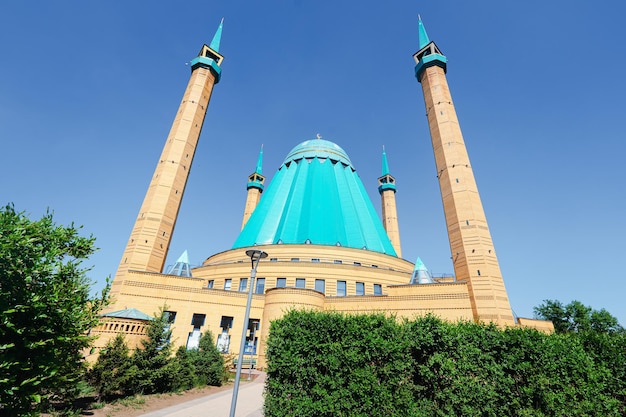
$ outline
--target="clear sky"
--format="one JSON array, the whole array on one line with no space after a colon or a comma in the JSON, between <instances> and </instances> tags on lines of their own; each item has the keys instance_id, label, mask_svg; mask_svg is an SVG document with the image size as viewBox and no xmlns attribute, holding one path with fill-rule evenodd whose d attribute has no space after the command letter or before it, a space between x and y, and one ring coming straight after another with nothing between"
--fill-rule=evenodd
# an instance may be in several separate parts
<instances>
[{"instance_id":1,"label":"clear sky","mask_svg":"<svg viewBox=\"0 0 626 417\"><path fill-rule=\"evenodd\" d=\"M269 181L292 146L319 134L345 148L377 208L381 207L376 185L381 168L381 147L385 145L392 174L396 177L399 222L404 256L413 262L419 256L434 273L453 273L421 88L414 76L412 54L418 49L417 16L420 12L429 34L447 57L449 82L514 313L531 318L533 308L545 299L578 300L595 308L606 308L626 326L625 211L626 24L626 3L620 1L532 0L523 2L495 1L278 1L69 1L57 2L4 1L0 8L0 139L2 155L0 203L14 202L16 208L38 218L50 207L59 223L75 222L97 237L98 252L90 260L95 288L102 288L105 276L114 274L190 74L187 64L209 40L223 16L225 20L221 51L224 55L222 80L215 88L179 216L167 265L188 249L193 264L230 247L239 233L245 200L247 176L254 170L259 149L264 144L264 172Z\"/></svg>"}]
</instances>

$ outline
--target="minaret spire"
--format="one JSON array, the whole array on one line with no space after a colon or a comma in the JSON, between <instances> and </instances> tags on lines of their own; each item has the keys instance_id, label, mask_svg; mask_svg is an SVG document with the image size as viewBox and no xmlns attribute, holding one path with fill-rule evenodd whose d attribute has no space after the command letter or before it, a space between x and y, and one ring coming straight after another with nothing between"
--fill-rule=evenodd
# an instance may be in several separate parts
<instances>
[{"instance_id":1,"label":"minaret spire","mask_svg":"<svg viewBox=\"0 0 626 417\"><path fill-rule=\"evenodd\" d=\"M203 45L198 56L191 61L191 75L180 105L156 167L114 279L111 292L120 304L124 296L124 283L131 270L162 273L197 145L201 132L214 85L219 81L221 74L221 64L223 57L217 50L221 36L221 23L211 46Z\"/></svg>"},{"instance_id":2,"label":"minaret spire","mask_svg":"<svg viewBox=\"0 0 626 417\"><path fill-rule=\"evenodd\" d=\"M513 325L515 322L506 291L471 165L446 78L447 60L434 43L428 39L420 17L419 19L420 49L413 55L416 62L415 74L422 87L442 199L453 263L457 281L466 281L475 320L492 321L502 325Z\"/></svg>"},{"instance_id":3,"label":"minaret spire","mask_svg":"<svg viewBox=\"0 0 626 417\"><path fill-rule=\"evenodd\" d=\"M258 158L255 173L262 175L262 170L263 152L263 145L262 143Z\"/></svg>"},{"instance_id":4,"label":"minaret spire","mask_svg":"<svg viewBox=\"0 0 626 417\"><path fill-rule=\"evenodd\" d=\"M430 43L430 41L420 15L418 13L418 17L419 45L419 49L423 48Z\"/></svg>"},{"instance_id":5,"label":"minaret spire","mask_svg":"<svg viewBox=\"0 0 626 417\"><path fill-rule=\"evenodd\" d=\"M389 175L389 170L387 158L384 145L383 144L382 161L382 174L380 175L384 176Z\"/></svg>"},{"instance_id":6,"label":"minaret spire","mask_svg":"<svg viewBox=\"0 0 626 417\"><path fill-rule=\"evenodd\" d=\"M395 178L390 175L386 152L383 145L382 160L382 176L378 179L379 185L379 192L381 196L382 216L383 225L398 257L402 257L400 238L399 227L397 215L397 209L395 197L396 189Z\"/></svg>"},{"instance_id":7,"label":"minaret spire","mask_svg":"<svg viewBox=\"0 0 626 417\"><path fill-rule=\"evenodd\" d=\"M221 40L223 26L224 18L222 18L220 23L209 46L210 48L219 53L219 51Z\"/></svg>"},{"instance_id":8,"label":"minaret spire","mask_svg":"<svg viewBox=\"0 0 626 417\"><path fill-rule=\"evenodd\" d=\"M259 202L264 189L264 182L265 178L262 174L263 146L262 144L259 154L255 171L249 176L247 186L247 195L242 224L242 230Z\"/></svg>"}]
</instances>

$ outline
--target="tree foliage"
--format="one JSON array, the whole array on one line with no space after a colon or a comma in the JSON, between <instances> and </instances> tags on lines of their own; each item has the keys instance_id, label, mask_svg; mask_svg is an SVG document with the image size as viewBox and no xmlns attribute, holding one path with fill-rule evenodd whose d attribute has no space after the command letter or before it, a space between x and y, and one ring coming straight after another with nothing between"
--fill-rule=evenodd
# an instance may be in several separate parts
<instances>
[{"instance_id":1,"label":"tree foliage","mask_svg":"<svg viewBox=\"0 0 626 417\"><path fill-rule=\"evenodd\" d=\"M200 339L198 349L189 351L190 358L195 368L195 386L202 386L209 385L214 386L220 386L228 379L228 373L225 368L224 359L221 353L217 349L215 341L211 332L207 330Z\"/></svg>"},{"instance_id":2,"label":"tree foliage","mask_svg":"<svg viewBox=\"0 0 626 417\"><path fill-rule=\"evenodd\" d=\"M597 310L585 305L579 301L575 300L565 305L561 302L557 300L544 300L544 303L534 308L534 312L537 317L544 320L553 321L556 333L573 332L582 332L617 333L624 332L624 328L619 324L618 320L605 309Z\"/></svg>"},{"instance_id":3,"label":"tree foliage","mask_svg":"<svg viewBox=\"0 0 626 417\"><path fill-rule=\"evenodd\" d=\"M23 213L16 212L12 204L0 209L0 414L8 415L36 413L38 407L32 408L32 403L39 404L58 398L71 399L77 392L77 385L85 369L82 351L90 345L89 331L98 321L98 314L107 298L107 287L99 298L90 298L90 283L85 273L90 269L80 266L94 251L94 237L80 237L78 227L56 225L50 212L35 222L31 220Z\"/></svg>"},{"instance_id":4,"label":"tree foliage","mask_svg":"<svg viewBox=\"0 0 626 417\"><path fill-rule=\"evenodd\" d=\"M586 339L577 333L555 334L548 335L529 328L513 328L501 329L493 325L464 322L448 323L431 316L401 322L378 314L353 316L334 313L291 311L281 319L272 323L267 347L268 377L266 384L265 415L269 417L290 416L367 416L374 415L397 416L586 416L590 415L621 416L626 410L624 372L626 365L624 337L620 334L592 333L596 337Z\"/></svg>"},{"instance_id":5,"label":"tree foliage","mask_svg":"<svg viewBox=\"0 0 626 417\"><path fill-rule=\"evenodd\" d=\"M135 350L131 356L122 334L118 334L100 353L98 359L89 373L89 381L101 397L127 396L141 393L145 394L181 391L195 387L209 385L220 386L224 380L225 374L224 359L215 346L212 334L209 330L200 338L199 349L188 350L183 346L179 347L173 356L170 343L171 329L167 319L162 313L166 307L156 314L147 327L147 337L142 342L142 347Z\"/></svg>"}]
</instances>

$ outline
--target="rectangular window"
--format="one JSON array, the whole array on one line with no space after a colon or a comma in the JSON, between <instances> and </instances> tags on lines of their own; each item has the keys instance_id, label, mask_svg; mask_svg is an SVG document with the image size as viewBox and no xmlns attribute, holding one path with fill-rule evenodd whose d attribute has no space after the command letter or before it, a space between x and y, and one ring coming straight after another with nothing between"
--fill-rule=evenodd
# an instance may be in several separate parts
<instances>
[{"instance_id":1,"label":"rectangular window","mask_svg":"<svg viewBox=\"0 0 626 417\"><path fill-rule=\"evenodd\" d=\"M194 330L199 330L204 324L206 316L205 314L193 314L191 325L193 326Z\"/></svg>"},{"instance_id":2,"label":"rectangular window","mask_svg":"<svg viewBox=\"0 0 626 417\"><path fill-rule=\"evenodd\" d=\"M296 278L296 288L305 288L306 286L306 282L305 278Z\"/></svg>"},{"instance_id":3,"label":"rectangular window","mask_svg":"<svg viewBox=\"0 0 626 417\"><path fill-rule=\"evenodd\" d=\"M163 313L163 317L165 320L167 324L172 324L175 322L176 314L178 314L174 311L164 311Z\"/></svg>"},{"instance_id":4,"label":"rectangular window","mask_svg":"<svg viewBox=\"0 0 626 417\"><path fill-rule=\"evenodd\" d=\"M337 296L346 296L346 281L337 281Z\"/></svg>"},{"instance_id":5,"label":"rectangular window","mask_svg":"<svg viewBox=\"0 0 626 417\"><path fill-rule=\"evenodd\" d=\"M224 329L228 329L232 328L232 326L234 318L229 316L222 316L221 319L220 324L220 328Z\"/></svg>"},{"instance_id":6,"label":"rectangular window","mask_svg":"<svg viewBox=\"0 0 626 417\"><path fill-rule=\"evenodd\" d=\"M342 264L342 260L334 260L334 263L337 264Z\"/></svg>"},{"instance_id":7,"label":"rectangular window","mask_svg":"<svg viewBox=\"0 0 626 417\"><path fill-rule=\"evenodd\" d=\"M352 263L356 266L361 266L361 263L360 262L356 262L356 261Z\"/></svg>"},{"instance_id":8,"label":"rectangular window","mask_svg":"<svg viewBox=\"0 0 626 417\"><path fill-rule=\"evenodd\" d=\"M258 294L264 294L265 282L265 278L258 278L256 281L256 286L255 293Z\"/></svg>"},{"instance_id":9,"label":"rectangular window","mask_svg":"<svg viewBox=\"0 0 626 417\"><path fill-rule=\"evenodd\" d=\"M256 334L259 329L260 319L249 319L248 324L248 333L246 337L246 342L244 350L244 354L253 355L257 353L257 346L258 338Z\"/></svg>"},{"instance_id":10,"label":"rectangular window","mask_svg":"<svg viewBox=\"0 0 626 417\"><path fill-rule=\"evenodd\" d=\"M375 284L373 285L374 291L374 295L382 295L382 288L381 284Z\"/></svg>"},{"instance_id":11,"label":"rectangular window","mask_svg":"<svg viewBox=\"0 0 626 417\"><path fill-rule=\"evenodd\" d=\"M225 279L224 286L224 290L230 290L231 288L232 283L232 279Z\"/></svg>"},{"instance_id":12,"label":"rectangular window","mask_svg":"<svg viewBox=\"0 0 626 417\"><path fill-rule=\"evenodd\" d=\"M325 293L325 280L323 279L316 279L315 282L315 290L321 292L321 293Z\"/></svg>"},{"instance_id":13,"label":"rectangular window","mask_svg":"<svg viewBox=\"0 0 626 417\"><path fill-rule=\"evenodd\" d=\"M276 283L276 288L285 288L286 286L286 278L277 278Z\"/></svg>"},{"instance_id":14,"label":"rectangular window","mask_svg":"<svg viewBox=\"0 0 626 417\"><path fill-rule=\"evenodd\" d=\"M241 292L245 292L247 287L248 278L241 278L240 280L239 287L239 291Z\"/></svg>"},{"instance_id":15,"label":"rectangular window","mask_svg":"<svg viewBox=\"0 0 626 417\"><path fill-rule=\"evenodd\" d=\"M365 294L364 282L356 282L356 294L357 296L361 295L361 296Z\"/></svg>"},{"instance_id":16,"label":"rectangular window","mask_svg":"<svg viewBox=\"0 0 626 417\"><path fill-rule=\"evenodd\" d=\"M313 258L312 257L311 262L315 263L319 263L320 261L320 259L318 258Z\"/></svg>"},{"instance_id":17,"label":"rectangular window","mask_svg":"<svg viewBox=\"0 0 626 417\"><path fill-rule=\"evenodd\" d=\"M214 280L209 280L207 283L207 288L211 289L214 288Z\"/></svg>"},{"instance_id":18,"label":"rectangular window","mask_svg":"<svg viewBox=\"0 0 626 417\"><path fill-rule=\"evenodd\" d=\"M279 260L276 258L270 258L270 262L276 262Z\"/></svg>"},{"instance_id":19,"label":"rectangular window","mask_svg":"<svg viewBox=\"0 0 626 417\"><path fill-rule=\"evenodd\" d=\"M298 262L301 260L298 258L291 258L291 261L294 262Z\"/></svg>"}]
</instances>

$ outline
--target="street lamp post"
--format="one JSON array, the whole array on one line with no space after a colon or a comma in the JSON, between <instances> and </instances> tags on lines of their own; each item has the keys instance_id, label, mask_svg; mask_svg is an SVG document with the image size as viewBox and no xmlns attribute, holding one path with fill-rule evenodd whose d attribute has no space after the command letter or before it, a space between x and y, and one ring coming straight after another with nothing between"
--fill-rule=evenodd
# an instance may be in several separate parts
<instances>
[{"instance_id":1,"label":"street lamp post","mask_svg":"<svg viewBox=\"0 0 626 417\"><path fill-rule=\"evenodd\" d=\"M229 417L234 417L235 413L243 359L245 347L246 337L251 305L253 291L257 268L260 259L266 258L268 254L261 250L251 250L246 250L246 255L250 257L252 266L251 271L249 288L244 319L243 322L243 327L236 372L230 411ZM252 366L252 361L249 365Z\"/></svg>"}]
</instances>

